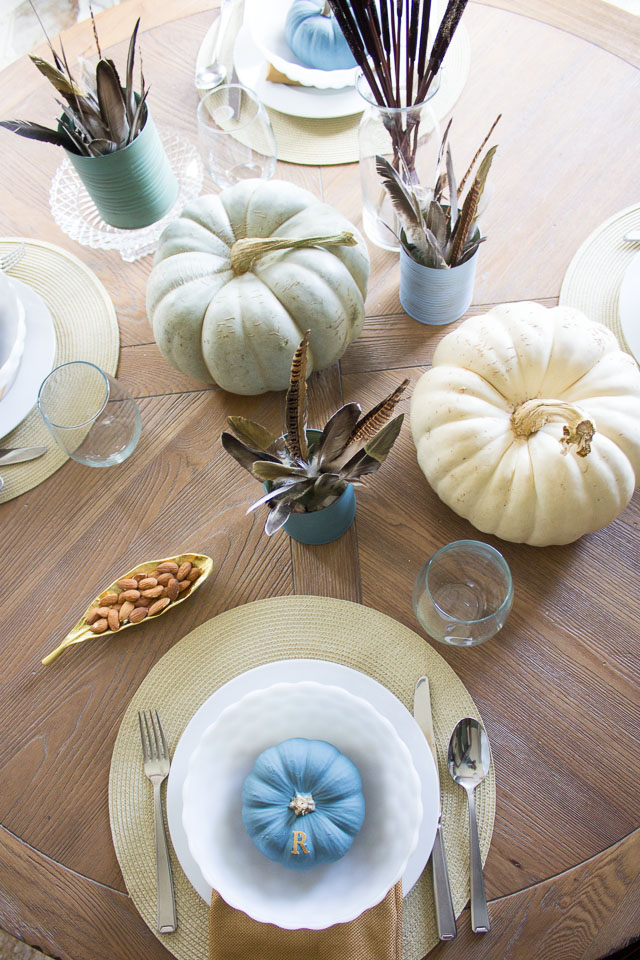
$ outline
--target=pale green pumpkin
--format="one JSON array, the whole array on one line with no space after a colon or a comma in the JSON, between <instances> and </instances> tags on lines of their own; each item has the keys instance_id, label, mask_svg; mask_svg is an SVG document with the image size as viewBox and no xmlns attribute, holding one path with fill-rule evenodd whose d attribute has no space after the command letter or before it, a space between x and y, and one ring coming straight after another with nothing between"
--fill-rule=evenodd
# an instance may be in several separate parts
<instances>
[{"instance_id":1,"label":"pale green pumpkin","mask_svg":"<svg viewBox=\"0 0 640 960\"><path fill-rule=\"evenodd\" d=\"M306 329L311 330L309 372L335 364L362 329L369 271L367 247L359 233L341 213L295 185L280 181L249 180L232 186L216 196L204 196L193 202L162 233L147 288L147 308L159 349L168 362L193 378L215 384L233 393L252 395L288 387L291 359ZM269 251L260 240L295 242L316 237L316 244ZM353 235L352 244L323 242L317 238L335 238L346 233Z\"/></svg>"}]
</instances>

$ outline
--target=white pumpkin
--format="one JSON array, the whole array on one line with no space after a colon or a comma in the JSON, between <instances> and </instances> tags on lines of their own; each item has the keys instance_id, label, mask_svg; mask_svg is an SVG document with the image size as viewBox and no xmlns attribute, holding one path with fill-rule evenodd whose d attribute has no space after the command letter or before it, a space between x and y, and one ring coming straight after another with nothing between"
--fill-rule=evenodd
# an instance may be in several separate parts
<instances>
[{"instance_id":1,"label":"white pumpkin","mask_svg":"<svg viewBox=\"0 0 640 960\"><path fill-rule=\"evenodd\" d=\"M334 364L362 330L369 269L368 251L360 234L342 214L295 185L279 181L249 180L232 186L216 196L204 196L193 202L161 235L147 289L147 308L159 349L168 362L190 376L238 394L253 395L288 387L292 356L306 329L311 330L309 372ZM316 244L268 251L268 244L315 237ZM352 245L334 241L337 234L352 233ZM325 238L335 238L324 247Z\"/></svg>"},{"instance_id":2,"label":"white pumpkin","mask_svg":"<svg viewBox=\"0 0 640 960\"><path fill-rule=\"evenodd\" d=\"M533 302L498 306L485 315L470 318L442 340L434 354L432 368L420 378L411 401L411 427L421 469L442 501L480 530L506 540L536 545L565 544L608 524L627 506L640 477L640 372L633 358L620 350L613 334L602 325L591 322L578 311L564 306L547 310Z\"/></svg>"}]
</instances>

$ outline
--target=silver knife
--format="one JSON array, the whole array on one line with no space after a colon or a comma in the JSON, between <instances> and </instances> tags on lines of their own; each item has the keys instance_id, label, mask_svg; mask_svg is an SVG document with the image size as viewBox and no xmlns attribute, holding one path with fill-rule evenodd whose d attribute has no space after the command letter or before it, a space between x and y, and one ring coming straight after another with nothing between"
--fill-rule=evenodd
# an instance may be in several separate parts
<instances>
[{"instance_id":1,"label":"silver knife","mask_svg":"<svg viewBox=\"0 0 640 960\"><path fill-rule=\"evenodd\" d=\"M12 449L8 448L4 449L0 449L0 465L4 465L18 463L31 460L39 457L48 451L46 446L32 446L34 447L16 448Z\"/></svg>"},{"instance_id":2,"label":"silver knife","mask_svg":"<svg viewBox=\"0 0 640 960\"><path fill-rule=\"evenodd\" d=\"M441 825L442 812L440 807L435 840L431 856L436 916L438 935L441 940L451 940L457 936L457 928L450 887L447 864ZM437 775L438 775L438 762L435 746L428 677L424 676L417 680L414 695L414 717L424 734L433 756Z\"/></svg>"}]
</instances>

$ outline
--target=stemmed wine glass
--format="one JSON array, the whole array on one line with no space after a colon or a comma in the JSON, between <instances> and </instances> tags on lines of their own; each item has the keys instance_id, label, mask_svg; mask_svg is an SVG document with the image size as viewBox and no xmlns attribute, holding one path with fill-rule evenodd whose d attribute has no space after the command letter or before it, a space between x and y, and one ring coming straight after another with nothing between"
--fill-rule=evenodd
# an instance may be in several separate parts
<instances>
[{"instance_id":1,"label":"stemmed wine glass","mask_svg":"<svg viewBox=\"0 0 640 960\"><path fill-rule=\"evenodd\" d=\"M213 180L222 189L245 179L254 178L270 179L275 171L277 152L276 141L266 109L254 92L240 84L223 84L206 94L199 103L197 114L199 145L205 166Z\"/></svg>"}]
</instances>

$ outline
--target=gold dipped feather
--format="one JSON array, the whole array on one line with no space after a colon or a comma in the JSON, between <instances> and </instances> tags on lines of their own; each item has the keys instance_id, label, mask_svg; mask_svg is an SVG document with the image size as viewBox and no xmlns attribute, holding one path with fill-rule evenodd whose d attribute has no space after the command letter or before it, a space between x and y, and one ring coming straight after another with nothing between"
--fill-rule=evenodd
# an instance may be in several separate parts
<instances>
[{"instance_id":1,"label":"gold dipped feather","mask_svg":"<svg viewBox=\"0 0 640 960\"><path fill-rule=\"evenodd\" d=\"M306 380L308 360L310 331L307 330L295 353L292 361L290 383L286 398L286 428L287 432L286 441L287 447L293 459L307 461L309 453L306 436Z\"/></svg>"}]
</instances>

